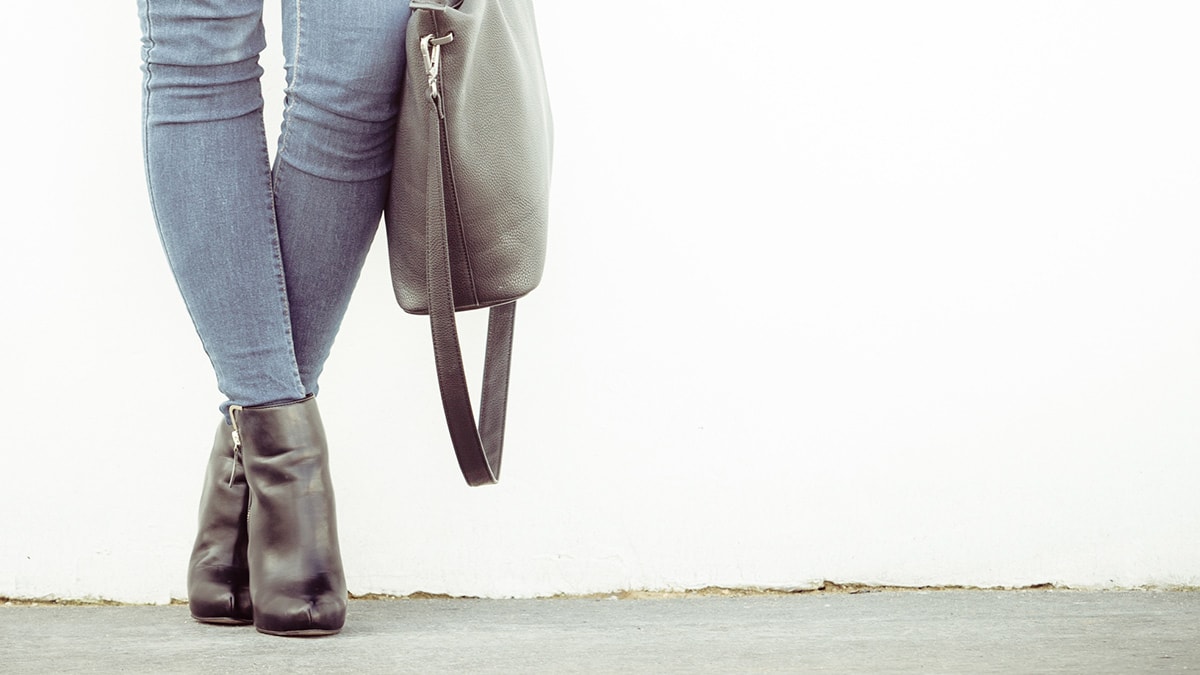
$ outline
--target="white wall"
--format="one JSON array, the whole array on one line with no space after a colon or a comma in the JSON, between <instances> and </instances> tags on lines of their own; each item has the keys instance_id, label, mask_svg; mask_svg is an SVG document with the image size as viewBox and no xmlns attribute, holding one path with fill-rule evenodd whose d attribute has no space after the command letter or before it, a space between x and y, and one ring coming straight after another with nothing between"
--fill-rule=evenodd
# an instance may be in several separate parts
<instances>
[{"instance_id":1,"label":"white wall","mask_svg":"<svg viewBox=\"0 0 1200 675\"><path fill-rule=\"evenodd\" d=\"M690 3L539 3L558 128L552 244L544 286L521 304L504 481L491 489L467 489L458 476L437 405L426 324L393 306L383 246L375 248L323 382L322 408L333 441L343 549L352 591L517 596L713 586L806 587L820 580L888 584L1132 586L1200 583L1200 235L1199 6L1190 2L794 2L765 5L695 0ZM182 596L200 481L220 398L160 251L144 193L139 128L138 27L134 5L76 1L14 4L0 27L0 58L5 65L0 258L4 487L0 492L0 596L90 598L157 603ZM280 100L277 42L269 52L271 110Z\"/></svg>"}]
</instances>

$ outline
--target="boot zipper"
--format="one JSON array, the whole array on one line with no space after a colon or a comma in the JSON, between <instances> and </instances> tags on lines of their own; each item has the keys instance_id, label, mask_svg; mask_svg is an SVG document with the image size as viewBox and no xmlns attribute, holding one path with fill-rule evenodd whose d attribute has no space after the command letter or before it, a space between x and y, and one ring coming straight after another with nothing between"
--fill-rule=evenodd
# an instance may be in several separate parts
<instances>
[{"instance_id":1,"label":"boot zipper","mask_svg":"<svg viewBox=\"0 0 1200 675\"><path fill-rule=\"evenodd\" d=\"M243 406L233 405L229 409L229 413L232 429L231 433L233 446L233 461L228 484L232 489L236 470L237 462L241 453L241 439L237 424L237 413L241 412Z\"/></svg>"}]
</instances>

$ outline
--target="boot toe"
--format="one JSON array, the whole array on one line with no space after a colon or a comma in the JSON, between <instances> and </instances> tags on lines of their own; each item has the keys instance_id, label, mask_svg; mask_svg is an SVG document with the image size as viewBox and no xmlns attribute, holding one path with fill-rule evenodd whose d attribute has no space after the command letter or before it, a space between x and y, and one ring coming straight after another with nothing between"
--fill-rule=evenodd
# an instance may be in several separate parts
<instances>
[{"instance_id":1,"label":"boot toe","mask_svg":"<svg viewBox=\"0 0 1200 675\"><path fill-rule=\"evenodd\" d=\"M309 600L281 597L264 607L255 607L254 623L257 630L266 634L296 637L309 637L335 634L341 630L344 624L346 613L346 601L335 598L314 598Z\"/></svg>"},{"instance_id":2,"label":"boot toe","mask_svg":"<svg viewBox=\"0 0 1200 675\"><path fill-rule=\"evenodd\" d=\"M194 619L203 623L231 625L245 625L253 622L253 613L248 589L232 589L224 583L207 581L195 583L189 597L189 611Z\"/></svg>"}]
</instances>

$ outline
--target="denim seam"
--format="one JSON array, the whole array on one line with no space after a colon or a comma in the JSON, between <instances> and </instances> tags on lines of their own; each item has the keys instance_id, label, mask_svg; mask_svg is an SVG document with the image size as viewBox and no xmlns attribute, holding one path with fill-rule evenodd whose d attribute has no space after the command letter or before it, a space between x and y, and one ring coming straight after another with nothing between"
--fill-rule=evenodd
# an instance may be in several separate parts
<instances>
[{"instance_id":1,"label":"denim seam","mask_svg":"<svg viewBox=\"0 0 1200 675\"><path fill-rule=\"evenodd\" d=\"M144 0L145 12L145 35L148 45L144 49L145 76L143 80L142 133L144 167L145 171L152 214L158 227L158 207L155 197L150 169L149 153L147 152L149 136L150 103L151 89L150 84L152 76L150 65L151 61L151 55L155 47L153 22L151 15L151 6L152 0Z\"/></svg>"},{"instance_id":2,"label":"denim seam","mask_svg":"<svg viewBox=\"0 0 1200 675\"><path fill-rule=\"evenodd\" d=\"M269 185L272 198L272 217L275 227L275 247L273 254L276 264L277 280L285 302L285 315L288 339L292 344L294 369L293 374L298 389L307 395L299 365L299 359L296 353L286 278L282 257L282 245L278 229L279 224L274 202L275 197L278 193L280 160L283 154L290 136L292 125L291 121L295 101L291 92L299 78L300 72L301 5L300 0L295 0L296 15L295 24L295 45L292 55L292 76L288 86L287 102L283 114L283 129L276 153L276 170L269 173ZM263 152L267 153L265 137L263 143Z\"/></svg>"},{"instance_id":3,"label":"denim seam","mask_svg":"<svg viewBox=\"0 0 1200 675\"><path fill-rule=\"evenodd\" d=\"M296 102L293 94L300 79L301 72L300 59L302 33L301 0L294 0L295 5L294 46L291 56L292 69L291 78L287 85L286 105L283 114L283 128L276 152L277 163L283 157L291 134L293 113ZM278 190L278 172L271 183L273 192Z\"/></svg>"},{"instance_id":4,"label":"denim seam","mask_svg":"<svg viewBox=\"0 0 1200 675\"><path fill-rule=\"evenodd\" d=\"M262 174L265 196L267 200L271 219L270 239L271 247L271 257L274 267L273 271L281 301L284 333L292 347L292 370L290 374L298 391L306 393L299 371L298 361L295 352L295 343L286 278L281 252L282 246L274 200L274 179L269 168ZM260 137L259 151L262 157L261 166L269 166L269 156L265 134Z\"/></svg>"}]
</instances>

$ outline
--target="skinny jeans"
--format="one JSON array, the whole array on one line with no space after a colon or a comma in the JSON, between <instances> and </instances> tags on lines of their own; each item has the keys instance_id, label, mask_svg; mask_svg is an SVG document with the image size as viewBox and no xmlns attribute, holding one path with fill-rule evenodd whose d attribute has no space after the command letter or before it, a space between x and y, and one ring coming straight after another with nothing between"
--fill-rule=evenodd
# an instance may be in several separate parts
<instances>
[{"instance_id":1,"label":"skinny jeans","mask_svg":"<svg viewBox=\"0 0 1200 675\"><path fill-rule=\"evenodd\" d=\"M284 113L273 166L269 160L264 124L259 55L265 47L261 0L138 0L142 30L144 155L152 210L167 259L225 399L222 408L292 402L318 392L318 381L379 223L388 191L400 84L404 68L403 38L409 14L408 0L282 0L286 81Z\"/></svg>"}]
</instances>

